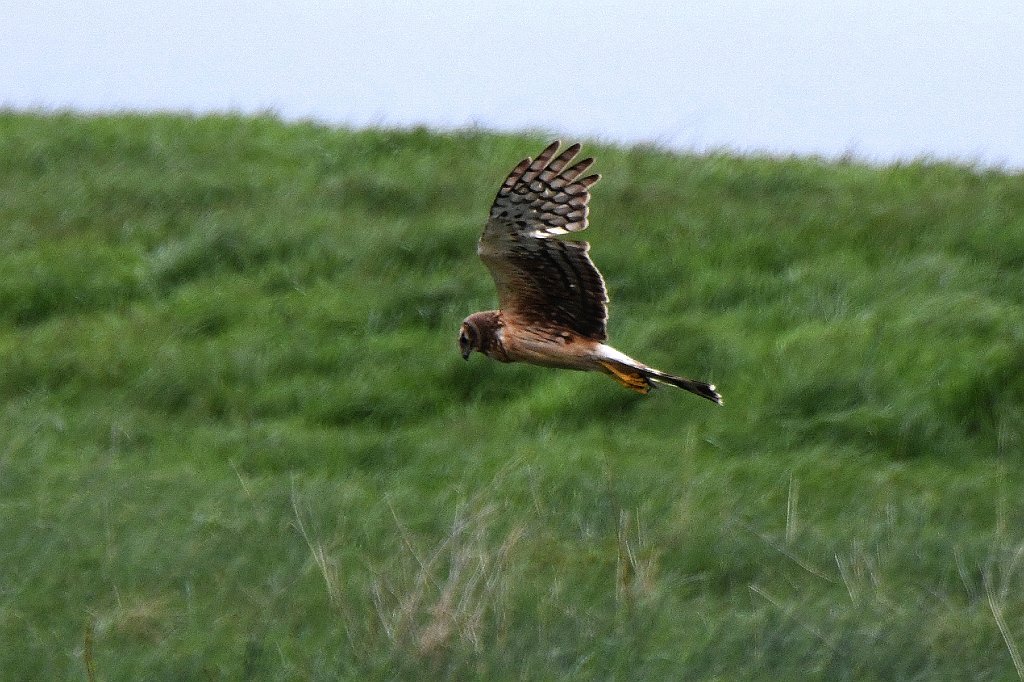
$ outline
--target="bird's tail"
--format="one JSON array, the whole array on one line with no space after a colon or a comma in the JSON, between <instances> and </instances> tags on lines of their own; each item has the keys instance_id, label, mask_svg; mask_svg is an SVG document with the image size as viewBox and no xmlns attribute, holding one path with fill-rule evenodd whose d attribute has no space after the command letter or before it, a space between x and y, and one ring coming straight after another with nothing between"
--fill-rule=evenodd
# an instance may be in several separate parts
<instances>
[{"instance_id":1,"label":"bird's tail","mask_svg":"<svg viewBox=\"0 0 1024 682\"><path fill-rule=\"evenodd\" d=\"M639 393L646 394L651 390L655 382L672 385L690 392L722 406L723 400L713 384L698 381L665 373L645 366L638 363L634 364L612 359L604 359L599 362L607 373L620 384Z\"/></svg>"},{"instance_id":2,"label":"bird's tail","mask_svg":"<svg viewBox=\"0 0 1024 682\"><path fill-rule=\"evenodd\" d=\"M648 378L661 383L669 384L688 391L722 406L723 402L722 396L717 392L716 387L712 384L664 373L650 368L645 368L644 373Z\"/></svg>"}]
</instances>

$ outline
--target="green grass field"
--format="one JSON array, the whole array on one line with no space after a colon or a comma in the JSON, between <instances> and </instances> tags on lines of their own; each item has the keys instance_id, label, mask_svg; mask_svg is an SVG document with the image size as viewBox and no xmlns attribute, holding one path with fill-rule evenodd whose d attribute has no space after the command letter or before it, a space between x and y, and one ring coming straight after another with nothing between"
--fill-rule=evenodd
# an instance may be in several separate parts
<instances>
[{"instance_id":1,"label":"green grass field","mask_svg":"<svg viewBox=\"0 0 1024 682\"><path fill-rule=\"evenodd\" d=\"M474 247L491 199L511 165L550 141L543 135L340 130L261 117L35 115L0 111L0 677L7 680L364 679L1009 680L1024 669L1024 176L926 161L883 167L815 160L696 156L587 143L605 179L594 190L588 239L611 292L610 342L657 368L714 381L726 398L722 408L671 388L640 397L597 375L460 359L454 340L463 316L495 305L495 291Z\"/></svg>"}]
</instances>

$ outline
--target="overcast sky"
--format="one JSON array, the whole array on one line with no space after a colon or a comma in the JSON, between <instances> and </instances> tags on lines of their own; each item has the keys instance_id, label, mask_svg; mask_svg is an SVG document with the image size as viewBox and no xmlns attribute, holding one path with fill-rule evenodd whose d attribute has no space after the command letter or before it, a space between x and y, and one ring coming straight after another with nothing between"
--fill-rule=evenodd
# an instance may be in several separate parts
<instances>
[{"instance_id":1,"label":"overcast sky","mask_svg":"<svg viewBox=\"0 0 1024 682\"><path fill-rule=\"evenodd\" d=\"M0 107L275 112L287 119L309 118L352 126L425 124L447 128L474 124L501 130L540 128L566 137L585 136L620 142L651 141L684 149L858 156L875 162L926 156L1024 169L1024 0L879 0L742 0L619 3L446 1L433 8L426 2L325 2L302 0L285 3L209 0L201 2L9 1L0 5Z\"/></svg>"}]
</instances>

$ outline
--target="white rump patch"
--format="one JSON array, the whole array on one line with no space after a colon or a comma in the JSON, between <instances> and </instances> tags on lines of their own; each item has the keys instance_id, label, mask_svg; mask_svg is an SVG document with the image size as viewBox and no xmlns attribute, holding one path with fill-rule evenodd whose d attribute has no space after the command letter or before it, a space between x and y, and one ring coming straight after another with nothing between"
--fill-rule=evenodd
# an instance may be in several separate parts
<instances>
[{"instance_id":1,"label":"white rump patch","mask_svg":"<svg viewBox=\"0 0 1024 682\"><path fill-rule=\"evenodd\" d=\"M602 359L612 360L626 365L641 368L646 366L625 354L610 346L605 344L599 344L597 347L598 356Z\"/></svg>"}]
</instances>

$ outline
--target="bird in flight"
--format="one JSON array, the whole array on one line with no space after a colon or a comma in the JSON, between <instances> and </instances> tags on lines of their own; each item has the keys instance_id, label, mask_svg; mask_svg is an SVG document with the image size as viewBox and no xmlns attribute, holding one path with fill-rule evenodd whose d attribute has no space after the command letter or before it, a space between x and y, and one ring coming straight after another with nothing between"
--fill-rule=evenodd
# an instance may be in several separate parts
<instances>
[{"instance_id":1,"label":"bird in flight","mask_svg":"<svg viewBox=\"0 0 1024 682\"><path fill-rule=\"evenodd\" d=\"M590 157L573 163L581 147L575 143L559 153L560 141L554 141L534 160L526 158L515 167L499 189L476 251L492 275L498 293L499 309L474 313L462 321L458 345L465 360L474 350L501 362L523 362L547 367L602 372L630 390L646 395L657 382L678 387L721 405L723 399L712 384L668 374L645 365L606 344L607 296L603 278L589 257L589 243L556 238L560 235L587 229L589 190L601 177L596 174L581 177L595 161Z\"/></svg>"}]
</instances>

